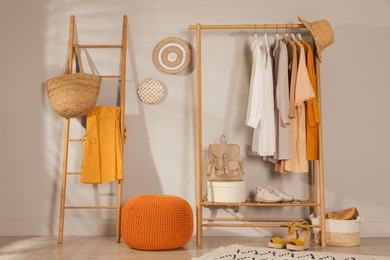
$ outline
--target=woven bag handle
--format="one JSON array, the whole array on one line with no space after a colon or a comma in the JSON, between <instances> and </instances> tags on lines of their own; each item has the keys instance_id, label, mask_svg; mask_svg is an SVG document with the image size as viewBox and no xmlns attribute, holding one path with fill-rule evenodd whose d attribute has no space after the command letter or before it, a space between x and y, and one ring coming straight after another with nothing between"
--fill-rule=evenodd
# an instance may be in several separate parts
<instances>
[{"instance_id":1,"label":"woven bag handle","mask_svg":"<svg viewBox=\"0 0 390 260\"><path fill-rule=\"evenodd\" d=\"M225 135L221 135L220 138L220 143L222 144L226 144L227 142L226 136Z\"/></svg>"},{"instance_id":2,"label":"woven bag handle","mask_svg":"<svg viewBox=\"0 0 390 260\"><path fill-rule=\"evenodd\" d=\"M80 72L82 73L84 72L82 63L80 50L79 45L74 45L75 53L75 55L77 59L77 64L78 62Z\"/></svg>"},{"instance_id":3,"label":"woven bag handle","mask_svg":"<svg viewBox=\"0 0 390 260\"><path fill-rule=\"evenodd\" d=\"M84 72L82 63L80 49L79 45L76 45L76 43L73 47L75 51L74 52L72 57L72 61L75 55L76 56L78 65L79 65L79 69L82 74ZM71 72L69 70L69 61L68 61L66 66L64 74L71 74Z\"/></svg>"}]
</instances>

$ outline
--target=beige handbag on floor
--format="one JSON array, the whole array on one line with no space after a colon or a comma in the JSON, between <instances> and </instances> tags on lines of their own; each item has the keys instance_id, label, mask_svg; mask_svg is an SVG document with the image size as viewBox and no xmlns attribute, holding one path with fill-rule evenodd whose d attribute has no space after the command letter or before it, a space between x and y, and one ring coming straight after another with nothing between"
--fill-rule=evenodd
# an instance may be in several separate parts
<instances>
[{"instance_id":1,"label":"beige handbag on floor","mask_svg":"<svg viewBox=\"0 0 390 260\"><path fill-rule=\"evenodd\" d=\"M240 153L240 146L237 144L229 144L226 142L226 138L223 134L220 138L220 144L213 144L209 145L208 151L207 174L207 179L210 181L242 181L244 178L244 171Z\"/></svg>"},{"instance_id":2,"label":"beige handbag on floor","mask_svg":"<svg viewBox=\"0 0 390 260\"><path fill-rule=\"evenodd\" d=\"M80 53L79 46L75 45L75 54L79 66L80 72L72 73L69 70L69 61L65 71L64 75L46 80L47 91L49 100L52 107L59 116L66 118L71 118L80 117L86 115L96 104L100 90L101 78L100 76L91 74L84 73Z\"/></svg>"}]
</instances>

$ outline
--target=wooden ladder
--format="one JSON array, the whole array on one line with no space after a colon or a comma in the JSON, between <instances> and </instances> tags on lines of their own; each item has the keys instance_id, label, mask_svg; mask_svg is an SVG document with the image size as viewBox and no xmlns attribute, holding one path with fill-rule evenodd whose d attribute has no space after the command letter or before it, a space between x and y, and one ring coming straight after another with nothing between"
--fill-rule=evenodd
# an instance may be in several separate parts
<instances>
[{"instance_id":1,"label":"wooden ladder","mask_svg":"<svg viewBox=\"0 0 390 260\"><path fill-rule=\"evenodd\" d=\"M66 184L68 175L81 175L81 172L68 172L67 168L68 164L68 146L70 142L81 142L83 138L77 139L69 139L70 120L68 117L65 122L64 147L63 155L62 174L61 201L60 199L60 216L58 240L59 245L63 243L63 237L64 223L65 209L116 209L117 214L116 233L116 242L120 242L121 221L122 191L122 180L117 181L118 186L117 189L117 205L111 206L69 206L65 205L66 197ZM120 98L121 122L120 127L122 140L125 140L125 94L126 72L126 58L127 36L127 17L125 14L123 18L122 39L121 44L115 45L106 45L102 44L98 45L90 44L82 45L78 44L79 48L117 48L121 49L121 70L120 75L111 75L99 76L102 78L118 78L121 83ZM75 45L74 41L75 37L75 17L71 15L70 20L68 56L68 64L71 72L73 63L72 60Z\"/></svg>"}]
</instances>

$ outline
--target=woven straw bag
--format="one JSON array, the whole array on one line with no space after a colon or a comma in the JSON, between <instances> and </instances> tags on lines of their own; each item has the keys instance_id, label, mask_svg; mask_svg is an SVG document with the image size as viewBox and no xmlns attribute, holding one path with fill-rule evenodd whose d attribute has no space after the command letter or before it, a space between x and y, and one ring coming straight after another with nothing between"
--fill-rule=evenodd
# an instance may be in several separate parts
<instances>
[{"instance_id":1,"label":"woven straw bag","mask_svg":"<svg viewBox=\"0 0 390 260\"><path fill-rule=\"evenodd\" d=\"M89 74L83 72L83 68L80 53L79 46L75 45L75 53L80 71L76 73L70 73L69 68L69 61L64 75L46 80L47 91L49 100L52 107L55 112L62 117L67 118L74 118L86 115L96 104L100 92L101 76Z\"/></svg>"}]
</instances>

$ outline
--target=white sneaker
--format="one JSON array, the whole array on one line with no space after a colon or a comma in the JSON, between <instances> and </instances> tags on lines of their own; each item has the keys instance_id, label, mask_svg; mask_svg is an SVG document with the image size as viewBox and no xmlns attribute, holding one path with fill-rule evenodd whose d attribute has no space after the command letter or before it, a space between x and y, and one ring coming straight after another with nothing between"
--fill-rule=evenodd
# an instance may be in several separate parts
<instances>
[{"instance_id":1,"label":"white sneaker","mask_svg":"<svg viewBox=\"0 0 390 260\"><path fill-rule=\"evenodd\" d=\"M279 196L268 189L266 188L260 187L256 187L257 192L256 193L255 201L260 202L270 203L281 202L283 199Z\"/></svg>"},{"instance_id":2,"label":"white sneaker","mask_svg":"<svg viewBox=\"0 0 390 260\"><path fill-rule=\"evenodd\" d=\"M295 198L284 193L285 192L280 191L277 189L271 186L266 186L266 190L267 189L271 192L275 194L281 198L282 198L283 202L289 202L294 200Z\"/></svg>"}]
</instances>

